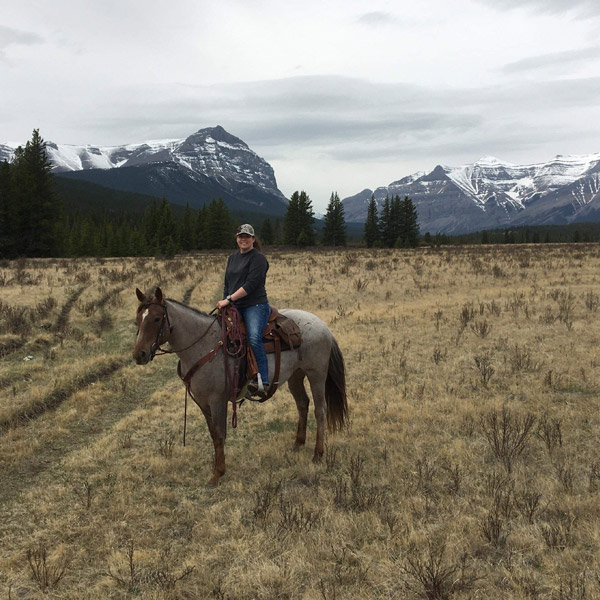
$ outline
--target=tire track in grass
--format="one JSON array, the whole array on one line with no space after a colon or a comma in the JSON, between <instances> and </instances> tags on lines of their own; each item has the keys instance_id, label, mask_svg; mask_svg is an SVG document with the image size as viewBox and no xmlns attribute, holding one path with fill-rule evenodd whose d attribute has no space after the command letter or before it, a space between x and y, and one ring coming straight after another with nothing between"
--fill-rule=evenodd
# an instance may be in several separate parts
<instances>
[{"instance_id":1,"label":"tire track in grass","mask_svg":"<svg viewBox=\"0 0 600 600\"><path fill-rule=\"evenodd\" d=\"M0 343L0 358L4 358L4 357L17 351L24 347L27 342L26 338L20 337L22 338L14 338L8 339Z\"/></svg>"},{"instance_id":2,"label":"tire track in grass","mask_svg":"<svg viewBox=\"0 0 600 600\"><path fill-rule=\"evenodd\" d=\"M28 406L23 410L14 413L10 416L0 421L0 434L14 427L26 425L35 419L49 411L54 410L66 399L74 393L100 380L109 376L130 362L130 358L119 357L111 359L106 363L97 368L75 377L64 385L54 390L41 400Z\"/></svg>"},{"instance_id":3,"label":"tire track in grass","mask_svg":"<svg viewBox=\"0 0 600 600\"><path fill-rule=\"evenodd\" d=\"M86 288L86 286L82 286L82 287L74 291L63 306L54 327L55 331L63 331L66 327L69 319L70 313L75 303L79 298L83 292Z\"/></svg>"},{"instance_id":4,"label":"tire track in grass","mask_svg":"<svg viewBox=\"0 0 600 600\"><path fill-rule=\"evenodd\" d=\"M99 410L92 419L80 419L74 416L72 421L61 423L61 427L68 430L68 435L62 435L59 440L51 436L52 421L34 419L29 421L28 434L36 437L40 444L35 452L17 460L0 461L0 471L2 475L2 485L0 485L0 506L9 506L11 502L18 501L19 494L40 484L40 479L47 471L60 470L60 463L64 458L90 444L99 437L106 434L120 421L130 413L139 408L141 400L157 391L161 384L166 385L171 383L166 374L174 375L173 365L166 364L151 376L139 382L136 395L139 401L117 392L107 394L106 401L99 406ZM121 369L132 362L132 358L118 357L114 359L116 364L112 371L104 373L102 379L107 380ZM55 409L73 394L82 390L81 377L77 387L68 394L64 385L62 394L56 393L57 397L65 394ZM90 371L87 386L99 382L98 371L93 378ZM0 435L0 443L10 443L6 436ZM0 445L0 460L2 448Z\"/></svg>"}]
</instances>

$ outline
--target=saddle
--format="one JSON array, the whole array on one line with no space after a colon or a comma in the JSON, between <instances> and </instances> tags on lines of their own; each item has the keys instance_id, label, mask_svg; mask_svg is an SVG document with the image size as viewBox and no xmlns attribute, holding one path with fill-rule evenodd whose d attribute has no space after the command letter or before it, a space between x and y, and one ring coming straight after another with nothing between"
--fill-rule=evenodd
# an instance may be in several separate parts
<instances>
[{"instance_id":1,"label":"saddle","mask_svg":"<svg viewBox=\"0 0 600 600\"><path fill-rule=\"evenodd\" d=\"M247 343L246 328L237 310L233 307L226 307L221 313L221 318L225 320L225 326L227 337L227 351L229 355L237 359L234 371L235 375L233 384L237 394L242 390L248 380L255 379L259 370L251 346ZM266 354L275 353L275 370L267 396L262 401L269 399L276 391L279 383L280 359L281 352L298 349L302 342L301 330L293 320L283 315L275 308L271 307L271 312L263 334L263 342Z\"/></svg>"}]
</instances>

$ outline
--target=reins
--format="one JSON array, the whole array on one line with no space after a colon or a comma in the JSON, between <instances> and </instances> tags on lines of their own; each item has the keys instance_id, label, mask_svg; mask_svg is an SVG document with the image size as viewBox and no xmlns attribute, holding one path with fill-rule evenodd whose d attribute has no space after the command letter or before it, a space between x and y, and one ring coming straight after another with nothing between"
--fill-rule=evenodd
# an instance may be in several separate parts
<instances>
[{"instance_id":1,"label":"reins","mask_svg":"<svg viewBox=\"0 0 600 600\"><path fill-rule=\"evenodd\" d=\"M166 349L161 347L166 323L169 328L169 334L173 331L169 316L166 302L149 301L141 305L138 312L152 305L161 306L163 313L161 324L155 340L150 349L150 362L157 356L183 352L201 341L208 333L221 314L221 337L213 349L194 363L184 376L181 372L181 361L179 361L177 369L186 389L184 405L184 422L183 445L186 446L187 416L187 401L188 395L195 401L194 397L191 391L191 380L196 371L207 363L212 361L221 347L224 347L224 364L227 382L231 390L233 410L232 421L232 427L237 428L237 408L235 382L237 378L239 366L239 361L234 359L234 372L231 372L228 357L239 359L244 355L245 351L241 326L241 317L236 308L232 306L226 317L220 313L216 315L201 335L186 347L177 349ZM228 332L231 345L231 349L227 346ZM216 308L208 314L215 313Z\"/></svg>"},{"instance_id":2,"label":"reins","mask_svg":"<svg viewBox=\"0 0 600 600\"><path fill-rule=\"evenodd\" d=\"M212 322L208 326L201 336L184 348L176 349L165 349L161 347L162 342L160 340L163 335L165 322L167 322L169 326L169 332L173 332L173 327L170 322L166 303L156 302L147 302L141 306L139 310L141 310L149 306L154 305L160 306L163 310L163 315L160 329L154 342L151 347L150 361L152 361L155 356L182 352L190 348L202 340L209 331L212 326L219 317L215 316ZM209 315L213 313L215 309L209 313Z\"/></svg>"}]
</instances>

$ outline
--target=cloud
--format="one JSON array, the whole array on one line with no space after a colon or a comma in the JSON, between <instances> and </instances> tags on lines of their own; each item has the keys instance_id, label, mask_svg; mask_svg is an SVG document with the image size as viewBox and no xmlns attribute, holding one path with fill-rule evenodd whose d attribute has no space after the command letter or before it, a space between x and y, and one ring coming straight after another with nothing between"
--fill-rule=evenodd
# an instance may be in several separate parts
<instances>
[{"instance_id":1,"label":"cloud","mask_svg":"<svg viewBox=\"0 0 600 600\"><path fill-rule=\"evenodd\" d=\"M31 45L43 43L43 38L37 34L30 32L17 30L0 25L0 51L11 45Z\"/></svg>"},{"instance_id":2,"label":"cloud","mask_svg":"<svg viewBox=\"0 0 600 600\"><path fill-rule=\"evenodd\" d=\"M482 3L490 6L496 9L505 9L530 8L538 12L549 14L572 13L579 17L593 17L600 16L600 3L596 0L478 0Z\"/></svg>"},{"instance_id":3,"label":"cloud","mask_svg":"<svg viewBox=\"0 0 600 600\"><path fill-rule=\"evenodd\" d=\"M506 73L528 71L556 67L572 66L600 58L600 47L596 46L586 48L546 54L525 58L505 65L501 70Z\"/></svg>"},{"instance_id":4,"label":"cloud","mask_svg":"<svg viewBox=\"0 0 600 600\"><path fill-rule=\"evenodd\" d=\"M391 13L380 11L371 11L373 12L362 13L356 20L359 24L374 27L386 26L397 21L396 17L394 17Z\"/></svg>"}]
</instances>

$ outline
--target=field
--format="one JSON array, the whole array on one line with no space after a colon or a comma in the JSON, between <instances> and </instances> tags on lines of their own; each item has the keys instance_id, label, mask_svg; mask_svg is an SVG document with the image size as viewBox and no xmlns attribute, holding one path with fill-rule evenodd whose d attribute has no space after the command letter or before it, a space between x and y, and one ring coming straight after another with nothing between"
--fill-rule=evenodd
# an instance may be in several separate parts
<instances>
[{"instance_id":1,"label":"field","mask_svg":"<svg viewBox=\"0 0 600 600\"><path fill-rule=\"evenodd\" d=\"M345 431L329 436L323 463L313 465L314 421L311 416L306 448L292 452L297 413L287 387L265 404L245 403L238 411L239 427L229 430L226 448L228 471L217 488L206 487L212 468L212 443L202 415L193 404L189 407L187 446L182 446L184 388L176 374L176 357L160 356L147 366L136 366L131 357L135 336L136 286L148 291L160 283L165 295L208 312L220 298L226 253L209 253L172 259L25 260L0 263L0 599L189 598L231 600L270 598L317 600L417 598L600 599L600 247L593 245L531 245L407 250L269 251L268 291L272 305L313 311L330 326L345 357L351 423Z\"/></svg>"}]
</instances>

